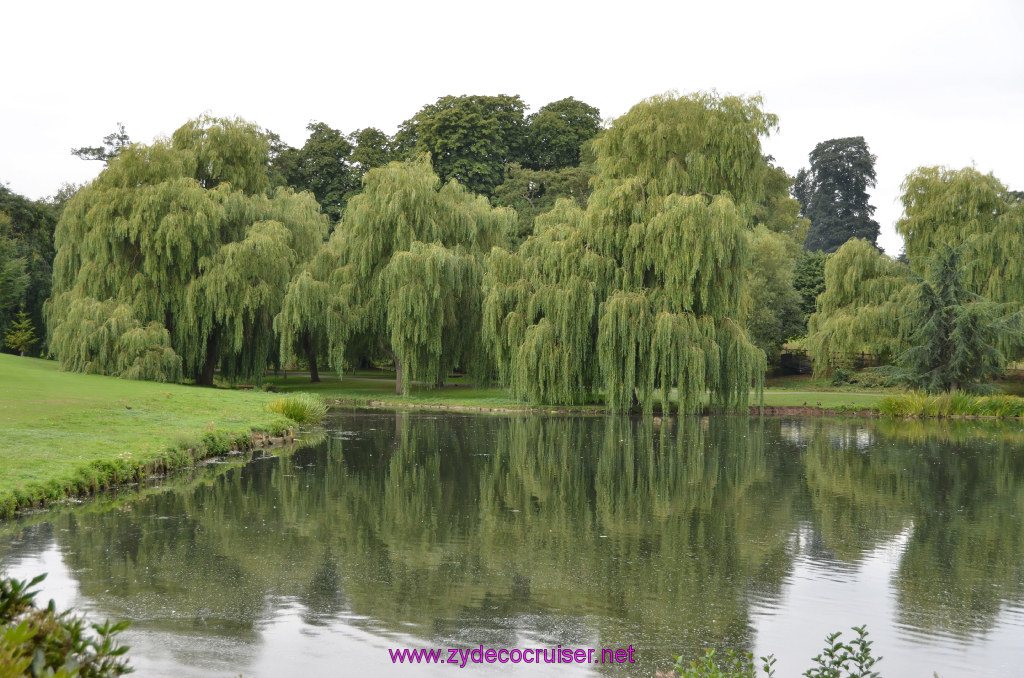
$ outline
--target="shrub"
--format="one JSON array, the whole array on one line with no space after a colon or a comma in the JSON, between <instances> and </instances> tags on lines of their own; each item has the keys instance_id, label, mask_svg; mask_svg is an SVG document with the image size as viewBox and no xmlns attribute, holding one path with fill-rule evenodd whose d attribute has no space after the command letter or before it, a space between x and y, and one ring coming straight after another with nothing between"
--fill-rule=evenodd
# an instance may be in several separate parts
<instances>
[{"instance_id":1,"label":"shrub","mask_svg":"<svg viewBox=\"0 0 1024 678\"><path fill-rule=\"evenodd\" d=\"M867 640L868 633L865 626L853 627L858 636L848 644L840 642L841 632L828 634L824 650L812 659L817 665L800 674L806 678L880 678L880 674L870 669L883 658L873 656L871 649L873 641ZM698 662L692 662L683 667L683 660L675 656L674 672L685 678L755 678L762 674L770 678L775 675L774 666L776 660L773 655L760 658L761 664L759 669L755 667L752 654L732 651L726 651L724 659L716 660L716 651L710 648Z\"/></svg>"},{"instance_id":2,"label":"shrub","mask_svg":"<svg viewBox=\"0 0 1024 678\"><path fill-rule=\"evenodd\" d=\"M72 615L70 611L57 612L52 599L46 608L38 608L34 602L36 591L29 590L44 579L44 574L28 582L6 578L0 579L0 678L20 676L49 676L69 678L103 678L123 675L132 671L123 655L128 651L127 646L118 646L114 637L128 626L128 622L89 625L90 633L83 619Z\"/></svg>"},{"instance_id":3,"label":"shrub","mask_svg":"<svg viewBox=\"0 0 1024 678\"><path fill-rule=\"evenodd\" d=\"M852 378L852 373L848 370L841 367L838 367L834 370L831 382L833 386L840 386L847 383L850 383Z\"/></svg>"},{"instance_id":4,"label":"shrub","mask_svg":"<svg viewBox=\"0 0 1024 678\"><path fill-rule=\"evenodd\" d=\"M272 412L284 415L297 423L312 423L320 421L326 414L328 407L319 395L304 393L299 393L276 399L268 404L268 409Z\"/></svg>"},{"instance_id":5,"label":"shrub","mask_svg":"<svg viewBox=\"0 0 1024 678\"><path fill-rule=\"evenodd\" d=\"M725 651L725 659L716 661L716 653L714 649L708 649L703 657L697 662L690 662L686 667L682 665L683 660L678 656L674 656L675 662L674 669L683 678L756 678L757 674L751 653L736 652L732 650ZM769 678L774 676L775 657L770 656L760 658L762 663L761 670Z\"/></svg>"}]
</instances>

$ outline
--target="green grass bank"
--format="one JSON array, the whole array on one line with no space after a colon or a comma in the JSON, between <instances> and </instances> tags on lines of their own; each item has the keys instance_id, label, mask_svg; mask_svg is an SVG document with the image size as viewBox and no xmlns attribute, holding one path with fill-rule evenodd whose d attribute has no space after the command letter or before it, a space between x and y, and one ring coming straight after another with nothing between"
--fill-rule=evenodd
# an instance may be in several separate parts
<instances>
[{"instance_id":1,"label":"green grass bank","mask_svg":"<svg viewBox=\"0 0 1024 678\"><path fill-rule=\"evenodd\" d=\"M0 517L8 516L18 509L82 494L192 464L198 459L251 445L253 432L278 434L295 426L291 420L266 408L276 395L259 392L210 389L60 372L55 362L0 354L0 458Z\"/></svg>"}]
</instances>

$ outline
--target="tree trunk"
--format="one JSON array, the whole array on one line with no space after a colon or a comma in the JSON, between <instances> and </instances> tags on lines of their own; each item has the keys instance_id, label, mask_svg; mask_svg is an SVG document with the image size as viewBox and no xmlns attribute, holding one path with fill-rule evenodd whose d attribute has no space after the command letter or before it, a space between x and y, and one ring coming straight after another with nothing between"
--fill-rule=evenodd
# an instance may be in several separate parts
<instances>
[{"instance_id":1,"label":"tree trunk","mask_svg":"<svg viewBox=\"0 0 1024 678\"><path fill-rule=\"evenodd\" d=\"M313 342L307 338L305 345L309 367L310 377L310 382L315 383L320 382L317 360L317 352L312 348Z\"/></svg>"},{"instance_id":2,"label":"tree trunk","mask_svg":"<svg viewBox=\"0 0 1024 678\"><path fill-rule=\"evenodd\" d=\"M206 386L213 386L213 379L217 361L217 340L215 334L211 334L207 340L206 358L200 374L196 380L197 385Z\"/></svg>"},{"instance_id":3,"label":"tree trunk","mask_svg":"<svg viewBox=\"0 0 1024 678\"><path fill-rule=\"evenodd\" d=\"M403 395L403 381L402 364L398 357L380 340L379 345L392 359L395 367L396 378L395 395Z\"/></svg>"}]
</instances>

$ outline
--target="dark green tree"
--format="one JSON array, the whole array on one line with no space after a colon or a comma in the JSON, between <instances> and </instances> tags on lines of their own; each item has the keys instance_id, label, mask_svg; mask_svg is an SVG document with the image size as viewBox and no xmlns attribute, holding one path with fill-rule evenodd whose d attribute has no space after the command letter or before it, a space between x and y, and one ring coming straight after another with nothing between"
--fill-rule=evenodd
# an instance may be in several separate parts
<instances>
[{"instance_id":1,"label":"dark green tree","mask_svg":"<svg viewBox=\"0 0 1024 678\"><path fill-rule=\"evenodd\" d=\"M805 327L809 316L815 312L817 298L825 289L825 264L829 256L823 252L806 252L797 260L794 272L793 285L800 298L800 307Z\"/></svg>"},{"instance_id":2,"label":"dark green tree","mask_svg":"<svg viewBox=\"0 0 1024 678\"><path fill-rule=\"evenodd\" d=\"M307 127L310 135L302 148L283 148L272 163L274 170L280 173L283 182L299 191L310 191L333 224L339 220L349 197L359 190L361 179L361 173L353 162L354 147L349 138L339 131L322 122L312 122Z\"/></svg>"},{"instance_id":3,"label":"dark green tree","mask_svg":"<svg viewBox=\"0 0 1024 678\"><path fill-rule=\"evenodd\" d=\"M801 204L803 216L812 221L804 246L807 251L833 252L850 238L862 238L873 244L877 241L880 226L872 217L876 208L869 203L868 190L876 185L875 156L871 154L863 136L829 140L818 144L809 156L810 168L798 171L792 193Z\"/></svg>"},{"instance_id":4,"label":"dark green tree","mask_svg":"<svg viewBox=\"0 0 1024 678\"><path fill-rule=\"evenodd\" d=\"M351 160L357 169L361 181L366 172L373 168L382 167L394 159L394 140L377 128L369 127L354 131L348 135L348 140L353 146Z\"/></svg>"},{"instance_id":5,"label":"dark green tree","mask_svg":"<svg viewBox=\"0 0 1024 678\"><path fill-rule=\"evenodd\" d=\"M919 282L914 293L914 307L907 324L914 329L909 339L910 348L900 355L898 361L901 376L911 386L933 392L990 390L989 379L1002 375L1006 365L1006 357L999 344L1020 344L1024 337L1021 312L1013 312L1020 305L1002 304L987 300L971 291L966 279L963 257L966 246L941 245L933 252L925 278Z\"/></svg>"},{"instance_id":6,"label":"dark green tree","mask_svg":"<svg viewBox=\"0 0 1024 678\"><path fill-rule=\"evenodd\" d=\"M523 165L533 170L554 170L578 166L581 160L581 146L598 134L601 126L599 109L569 97L544 106L526 119L526 134Z\"/></svg>"},{"instance_id":7,"label":"dark green tree","mask_svg":"<svg viewBox=\"0 0 1024 678\"><path fill-rule=\"evenodd\" d=\"M25 257L18 256L18 249L16 241L9 236L11 219L6 213L0 212L0 334L1 336L12 322L15 309L22 306L29 283L29 276L26 270L26 262Z\"/></svg>"},{"instance_id":8,"label":"dark green tree","mask_svg":"<svg viewBox=\"0 0 1024 678\"><path fill-rule=\"evenodd\" d=\"M129 146L131 142L123 123L117 122L117 130L103 138L103 146L93 147L83 147L71 149L71 154L85 160L101 161L107 163L119 154L121 150Z\"/></svg>"},{"instance_id":9,"label":"dark green tree","mask_svg":"<svg viewBox=\"0 0 1024 678\"><path fill-rule=\"evenodd\" d=\"M134 144L122 150L99 176L70 199L57 226L52 299L46 303L50 349L64 369L162 381L188 378L209 385L218 367L225 378L260 380L275 341L272 325L294 267L310 258L326 237L327 223L313 197L280 187L268 194L268 139L263 130L242 120L203 118L182 125L171 137L148 146Z\"/></svg>"},{"instance_id":10,"label":"dark green tree","mask_svg":"<svg viewBox=\"0 0 1024 678\"><path fill-rule=\"evenodd\" d=\"M429 153L434 170L440 176L442 183L455 179L472 192L488 196L504 179L504 165L522 161L525 142L525 114L526 106L518 95L512 96L502 94L497 96L469 95L440 97L435 104L426 105L414 116L401 124L394 140L400 157L412 158L421 153Z\"/></svg>"},{"instance_id":11,"label":"dark green tree","mask_svg":"<svg viewBox=\"0 0 1024 678\"><path fill-rule=\"evenodd\" d=\"M512 207L518 214L518 233L513 234L513 244L517 245L524 239L533 233L535 218L551 210L558 199L565 198L573 200L580 208L584 208L591 193L591 181L595 173L592 164L553 170L533 170L521 167L518 163L506 166L505 181L495 188L492 200L498 206Z\"/></svg>"},{"instance_id":12,"label":"dark green tree","mask_svg":"<svg viewBox=\"0 0 1024 678\"><path fill-rule=\"evenodd\" d=\"M9 266L23 266L16 275L13 268L7 268L5 272L0 272L0 311L0 337L10 321L14 310L21 308L28 313L35 327L44 328L43 303L50 296L52 263L54 258L53 235L59 209L55 204L42 201L32 201L9 190L6 186L0 185L0 213L7 215L4 226L0 226L0 268L6 260ZM19 282L21 273L25 274L24 285ZM17 294L11 294L16 286L19 290ZM21 264L10 264L20 260Z\"/></svg>"}]
</instances>

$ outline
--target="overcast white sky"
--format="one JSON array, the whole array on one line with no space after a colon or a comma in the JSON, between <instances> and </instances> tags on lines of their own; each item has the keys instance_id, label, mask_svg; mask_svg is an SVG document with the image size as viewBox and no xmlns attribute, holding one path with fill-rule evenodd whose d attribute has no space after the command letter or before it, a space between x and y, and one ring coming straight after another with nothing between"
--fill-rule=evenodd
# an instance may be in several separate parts
<instances>
[{"instance_id":1,"label":"overcast white sky","mask_svg":"<svg viewBox=\"0 0 1024 678\"><path fill-rule=\"evenodd\" d=\"M73 2L0 0L0 61L5 67L0 107L0 182L33 199L54 194L62 183L91 180L103 166L70 156L71 147L96 145L122 121L133 141L149 142L202 113L242 117L278 132L289 145L302 146L310 120L319 120L346 132L372 125L389 133L424 105L446 94L519 94L532 110L570 95L599 108L604 118L618 117L643 98L672 89L684 93L715 87L721 93L763 95L766 109L780 116L780 129L764 146L791 175L807 164L807 155L820 140L862 135L877 158L878 185L872 199L882 231L880 243L892 255L902 246L892 226L900 216L899 185L908 172L921 165L975 166L1024 191L1024 3L1020 0L934 1L868 0L840 3L823 0L566 2L558 0L520 0L502 3L461 0L349 2Z\"/></svg>"}]
</instances>

